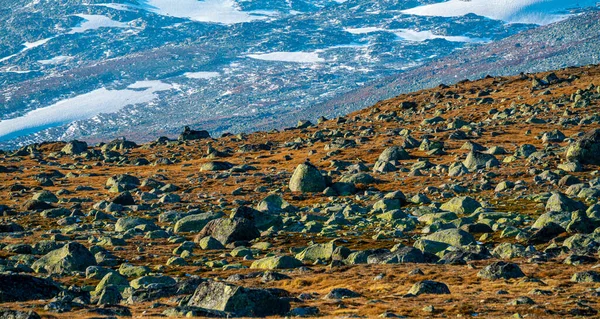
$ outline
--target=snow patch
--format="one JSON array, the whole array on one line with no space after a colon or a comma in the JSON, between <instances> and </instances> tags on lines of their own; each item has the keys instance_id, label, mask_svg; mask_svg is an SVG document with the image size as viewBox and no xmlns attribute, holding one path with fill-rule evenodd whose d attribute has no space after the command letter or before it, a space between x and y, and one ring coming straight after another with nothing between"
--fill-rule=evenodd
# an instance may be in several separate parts
<instances>
[{"instance_id":1,"label":"snow patch","mask_svg":"<svg viewBox=\"0 0 600 319\"><path fill-rule=\"evenodd\" d=\"M277 52L258 54L251 54L247 56L251 58L259 60L270 61L290 62L295 63L318 63L325 62L325 59L319 57L319 50L314 52Z\"/></svg>"},{"instance_id":2,"label":"snow patch","mask_svg":"<svg viewBox=\"0 0 600 319\"><path fill-rule=\"evenodd\" d=\"M3 58L0 58L0 63L8 60L20 54L32 49L43 45L51 40L55 38L56 37L52 37L48 38L33 42L27 42L23 43L24 49L23 49L17 53Z\"/></svg>"},{"instance_id":3,"label":"snow patch","mask_svg":"<svg viewBox=\"0 0 600 319\"><path fill-rule=\"evenodd\" d=\"M510 23L527 23L543 25L562 20L567 17L566 10L577 8L592 7L597 5L597 0L472 0L468 1L460 0L451 0L449 1L429 5L425 5L402 11L406 14L422 16L430 16L453 17L462 16L471 13L497 20L501 20Z\"/></svg>"},{"instance_id":4,"label":"snow patch","mask_svg":"<svg viewBox=\"0 0 600 319\"><path fill-rule=\"evenodd\" d=\"M364 27L360 28L345 28L344 30L352 34L366 34L376 32L389 32L393 33L400 38L409 41L413 41L420 42L428 40L439 39L444 39L451 42L459 42L476 43L489 42L489 39L476 38L472 38L464 36L455 36L437 35L430 31L419 31L407 29L388 30L378 27Z\"/></svg>"},{"instance_id":5,"label":"snow patch","mask_svg":"<svg viewBox=\"0 0 600 319\"><path fill-rule=\"evenodd\" d=\"M125 23L113 20L103 15L76 14L75 16L79 17L85 20L79 26L72 28L68 34L82 33L89 30L93 30L106 27L119 28L125 28L129 26Z\"/></svg>"},{"instance_id":6,"label":"snow patch","mask_svg":"<svg viewBox=\"0 0 600 319\"><path fill-rule=\"evenodd\" d=\"M128 105L133 105L143 103L147 103L158 98L157 92L170 90L176 88L172 85L159 81L139 81L122 90L111 90L104 88L97 89L91 92L60 101L50 106L34 110L29 112L23 116L11 119L0 121L0 140L6 140L38 132L48 128L64 125L74 121L88 119L93 117L101 113L113 113L118 111Z\"/></svg>"},{"instance_id":7,"label":"snow patch","mask_svg":"<svg viewBox=\"0 0 600 319\"><path fill-rule=\"evenodd\" d=\"M68 61L72 59L74 57L68 56L57 56L50 59L44 60L39 60L38 63L45 65L51 65L60 64Z\"/></svg>"},{"instance_id":8,"label":"snow patch","mask_svg":"<svg viewBox=\"0 0 600 319\"><path fill-rule=\"evenodd\" d=\"M261 13L256 14L252 12L242 12L235 0L206 0L202 1L194 0L141 0L141 8L161 15L190 19L194 21L227 24L227 25L266 19L269 18Z\"/></svg>"},{"instance_id":9,"label":"snow patch","mask_svg":"<svg viewBox=\"0 0 600 319\"><path fill-rule=\"evenodd\" d=\"M410 41L415 41L420 42L428 40L437 39L444 39L451 42L460 42L475 43L488 42L488 39L474 38L463 36L451 36L437 35L430 31L418 31L406 29L395 30L394 32L397 36L403 39Z\"/></svg>"},{"instance_id":10,"label":"snow patch","mask_svg":"<svg viewBox=\"0 0 600 319\"><path fill-rule=\"evenodd\" d=\"M209 72L201 71L199 72L188 72L184 74L184 76L190 79L208 79L217 77L221 76L219 72Z\"/></svg>"}]
</instances>

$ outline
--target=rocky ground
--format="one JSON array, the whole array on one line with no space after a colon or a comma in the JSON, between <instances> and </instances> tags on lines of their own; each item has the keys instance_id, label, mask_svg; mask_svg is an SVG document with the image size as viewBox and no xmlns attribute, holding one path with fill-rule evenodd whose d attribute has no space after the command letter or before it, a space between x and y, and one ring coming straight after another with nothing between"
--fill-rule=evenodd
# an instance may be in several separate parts
<instances>
[{"instance_id":1,"label":"rocky ground","mask_svg":"<svg viewBox=\"0 0 600 319\"><path fill-rule=\"evenodd\" d=\"M301 122L294 129L210 138L206 132L186 130L177 141L164 138L142 146L122 139L91 147L82 142L37 144L0 154L0 246L0 318L83 318L177 316L236 317L278 316L369 317L555 317L598 316L600 288L600 270L596 270L600 243L600 181L598 168L600 156L600 65L529 75L489 78L402 95L350 115L317 123Z\"/></svg>"}]
</instances>

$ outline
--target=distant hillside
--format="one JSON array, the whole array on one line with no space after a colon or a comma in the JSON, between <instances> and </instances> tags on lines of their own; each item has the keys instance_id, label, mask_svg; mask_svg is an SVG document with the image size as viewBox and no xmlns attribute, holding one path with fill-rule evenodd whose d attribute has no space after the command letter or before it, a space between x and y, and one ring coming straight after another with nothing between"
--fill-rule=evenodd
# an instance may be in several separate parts
<instances>
[{"instance_id":1,"label":"distant hillside","mask_svg":"<svg viewBox=\"0 0 600 319\"><path fill-rule=\"evenodd\" d=\"M523 32L500 41L470 49L461 50L441 59L407 71L397 76L388 77L348 93L336 97L325 103L317 105L309 110L302 110L300 117L313 118L325 114L332 116L346 114L373 104L378 101L390 98L399 94L436 86L442 83L449 84L465 79L476 79L491 75L515 75L523 72L528 73L539 72L571 66L594 64L600 61L600 11L593 11L564 21Z\"/></svg>"}]
</instances>

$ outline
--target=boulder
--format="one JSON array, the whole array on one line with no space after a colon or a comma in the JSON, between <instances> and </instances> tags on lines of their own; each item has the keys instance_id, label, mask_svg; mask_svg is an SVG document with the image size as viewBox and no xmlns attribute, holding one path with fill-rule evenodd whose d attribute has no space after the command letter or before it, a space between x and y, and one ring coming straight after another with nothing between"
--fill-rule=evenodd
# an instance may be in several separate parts
<instances>
[{"instance_id":1,"label":"boulder","mask_svg":"<svg viewBox=\"0 0 600 319\"><path fill-rule=\"evenodd\" d=\"M460 247L477 243L472 235L465 231L460 229L453 228L451 229L441 230L426 236L423 239L445 243L452 246Z\"/></svg>"},{"instance_id":2,"label":"boulder","mask_svg":"<svg viewBox=\"0 0 600 319\"><path fill-rule=\"evenodd\" d=\"M388 264L411 263L432 263L437 261L437 257L429 253L425 253L418 249L412 247L404 246L403 247L396 249L392 251L382 250L375 251L370 254L366 257L366 262L369 264Z\"/></svg>"},{"instance_id":3,"label":"boulder","mask_svg":"<svg viewBox=\"0 0 600 319\"><path fill-rule=\"evenodd\" d=\"M266 257L262 259L254 261L251 265L250 269L267 269L271 270L276 269L290 269L299 267L303 265L301 261L293 257L289 256L272 256L270 257Z\"/></svg>"},{"instance_id":4,"label":"boulder","mask_svg":"<svg viewBox=\"0 0 600 319\"><path fill-rule=\"evenodd\" d=\"M301 252L296 255L296 258L302 261L314 261L319 260L326 261L331 260L332 255L336 248L335 242L331 241L331 242L320 244L315 244L308 247Z\"/></svg>"},{"instance_id":5,"label":"boulder","mask_svg":"<svg viewBox=\"0 0 600 319\"><path fill-rule=\"evenodd\" d=\"M206 212L208 213L204 213L189 215L182 218L177 221L174 226L174 233L187 232L197 232L202 230L206 225L206 224L212 220L223 217L223 213Z\"/></svg>"},{"instance_id":6,"label":"boulder","mask_svg":"<svg viewBox=\"0 0 600 319\"><path fill-rule=\"evenodd\" d=\"M200 171L223 171L231 169L234 165L228 162L218 161L210 161L212 162L203 163L200 167Z\"/></svg>"},{"instance_id":7,"label":"boulder","mask_svg":"<svg viewBox=\"0 0 600 319\"><path fill-rule=\"evenodd\" d=\"M571 279L572 283L573 282L595 283L600 282L600 273L599 273L595 271L582 271L584 272L579 272L574 274Z\"/></svg>"},{"instance_id":8,"label":"boulder","mask_svg":"<svg viewBox=\"0 0 600 319\"><path fill-rule=\"evenodd\" d=\"M215 281L206 281L199 285L189 300L187 305L193 307L198 307L213 310L222 311L230 313L234 316L249 317L284 316L290 309L290 304L288 300L281 298L268 289L247 288Z\"/></svg>"},{"instance_id":9,"label":"boulder","mask_svg":"<svg viewBox=\"0 0 600 319\"><path fill-rule=\"evenodd\" d=\"M27 275L15 274L0 274L0 302L20 302L32 300L45 300L53 298L61 292L61 290L58 284L48 279L39 278Z\"/></svg>"},{"instance_id":10,"label":"boulder","mask_svg":"<svg viewBox=\"0 0 600 319\"><path fill-rule=\"evenodd\" d=\"M32 311L24 311L16 310L4 309L0 309L0 319L41 319L41 318L36 312Z\"/></svg>"},{"instance_id":11,"label":"boulder","mask_svg":"<svg viewBox=\"0 0 600 319\"><path fill-rule=\"evenodd\" d=\"M472 214L477 209L481 207L480 203L472 198L467 196L463 197L456 197L441 205L440 209L447 211L453 212L457 214Z\"/></svg>"},{"instance_id":12,"label":"boulder","mask_svg":"<svg viewBox=\"0 0 600 319\"><path fill-rule=\"evenodd\" d=\"M221 242L210 236L207 236L197 241L199 247L204 250L217 250L226 248L221 243Z\"/></svg>"},{"instance_id":13,"label":"boulder","mask_svg":"<svg viewBox=\"0 0 600 319\"><path fill-rule=\"evenodd\" d=\"M572 212L578 210L584 211L588 208L584 204L578 201L574 200L570 198L566 195L558 192L553 192L546 204L545 208L547 212Z\"/></svg>"},{"instance_id":14,"label":"boulder","mask_svg":"<svg viewBox=\"0 0 600 319\"><path fill-rule=\"evenodd\" d=\"M325 179L322 175L318 168L311 164L307 162L297 166L289 182L289 187L291 191L296 192L322 192L326 187L326 183Z\"/></svg>"},{"instance_id":15,"label":"boulder","mask_svg":"<svg viewBox=\"0 0 600 319\"><path fill-rule=\"evenodd\" d=\"M178 140L181 141L197 140L202 139L206 139L211 137L208 131L204 130L192 130L189 126L185 126L184 131L179 135Z\"/></svg>"},{"instance_id":16,"label":"boulder","mask_svg":"<svg viewBox=\"0 0 600 319\"><path fill-rule=\"evenodd\" d=\"M493 155L475 151L471 151L463 162L463 165L470 171L472 171L488 167L492 167L499 166L499 162Z\"/></svg>"},{"instance_id":17,"label":"boulder","mask_svg":"<svg viewBox=\"0 0 600 319\"><path fill-rule=\"evenodd\" d=\"M84 246L76 242L71 242L66 244L61 248L50 252L33 263L31 267L37 272L46 272L52 274L61 274L76 271L84 272L88 266L96 265L96 261L93 254Z\"/></svg>"},{"instance_id":18,"label":"boulder","mask_svg":"<svg viewBox=\"0 0 600 319\"><path fill-rule=\"evenodd\" d=\"M334 288L323 298L326 299L336 299L355 298L360 297L360 294L349 289L345 288Z\"/></svg>"},{"instance_id":19,"label":"boulder","mask_svg":"<svg viewBox=\"0 0 600 319\"><path fill-rule=\"evenodd\" d=\"M270 194L258 203L256 210L264 212L275 213L283 212L291 208L291 205L280 196L276 194Z\"/></svg>"},{"instance_id":20,"label":"boulder","mask_svg":"<svg viewBox=\"0 0 600 319\"><path fill-rule=\"evenodd\" d=\"M146 226L150 230L157 230L158 228L152 220L136 217L123 217L118 219L115 225L115 231L120 232L124 232L139 226Z\"/></svg>"},{"instance_id":21,"label":"boulder","mask_svg":"<svg viewBox=\"0 0 600 319\"><path fill-rule=\"evenodd\" d=\"M209 221L196 237L196 242L199 242L203 238L207 236L213 237L224 245L238 241L249 241L260 237L260 232L250 220L243 218L220 218Z\"/></svg>"},{"instance_id":22,"label":"boulder","mask_svg":"<svg viewBox=\"0 0 600 319\"><path fill-rule=\"evenodd\" d=\"M385 149L380 155L378 159L379 162L389 162L401 160L406 160L410 159L410 155L402 148L397 146L393 146Z\"/></svg>"},{"instance_id":23,"label":"boulder","mask_svg":"<svg viewBox=\"0 0 600 319\"><path fill-rule=\"evenodd\" d=\"M600 165L600 128L596 128L592 130L587 132L580 138L569 146L566 152L566 156L567 160L572 161L577 161L581 163L586 164Z\"/></svg>"},{"instance_id":24,"label":"boulder","mask_svg":"<svg viewBox=\"0 0 600 319\"><path fill-rule=\"evenodd\" d=\"M447 285L443 283L429 280L424 280L426 281L421 281L414 284L408 292L408 294L416 296L423 294L450 294L450 291Z\"/></svg>"},{"instance_id":25,"label":"boulder","mask_svg":"<svg viewBox=\"0 0 600 319\"><path fill-rule=\"evenodd\" d=\"M495 262L485 267L485 268L478 272L477 276L486 279L490 280L507 279L525 277L525 275L522 271L519 266L513 263L509 263L501 261Z\"/></svg>"},{"instance_id":26,"label":"boulder","mask_svg":"<svg viewBox=\"0 0 600 319\"><path fill-rule=\"evenodd\" d=\"M63 153L69 155L78 155L87 152L88 146L86 142L74 140L69 142L61 149L62 154Z\"/></svg>"}]
</instances>

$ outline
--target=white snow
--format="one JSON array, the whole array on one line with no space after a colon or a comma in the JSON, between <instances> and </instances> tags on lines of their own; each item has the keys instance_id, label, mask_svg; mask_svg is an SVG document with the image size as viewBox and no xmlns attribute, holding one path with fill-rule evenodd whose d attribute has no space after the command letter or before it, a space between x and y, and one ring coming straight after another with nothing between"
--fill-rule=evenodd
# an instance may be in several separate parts
<instances>
[{"instance_id":1,"label":"white snow","mask_svg":"<svg viewBox=\"0 0 600 319\"><path fill-rule=\"evenodd\" d=\"M72 59L74 57L68 56L64 56L60 55L62 56L57 56L50 59L44 60L39 60L38 63L45 65L51 65L60 64Z\"/></svg>"},{"instance_id":2,"label":"white snow","mask_svg":"<svg viewBox=\"0 0 600 319\"><path fill-rule=\"evenodd\" d=\"M27 51L45 44L46 43L51 40L55 38L53 37L49 37L51 38L48 38L33 42L27 42L23 43L24 48L22 50L15 54L2 58L0 58L0 63L8 60L22 53Z\"/></svg>"},{"instance_id":3,"label":"white snow","mask_svg":"<svg viewBox=\"0 0 600 319\"><path fill-rule=\"evenodd\" d=\"M72 28L69 34L81 33L89 30L93 30L105 27L120 28L126 28L128 25L125 23L113 20L103 15L76 14L75 16L77 16L85 20L77 27Z\"/></svg>"},{"instance_id":4,"label":"white snow","mask_svg":"<svg viewBox=\"0 0 600 319\"><path fill-rule=\"evenodd\" d=\"M407 14L423 16L431 16L452 17L461 16L471 13L497 20L501 20L510 23L530 23L543 25L561 20L567 17L565 10L569 9L596 6L598 0L472 0L468 1L460 0L449 0L449 1L428 5L421 6L402 11L403 13Z\"/></svg>"},{"instance_id":5,"label":"white snow","mask_svg":"<svg viewBox=\"0 0 600 319\"><path fill-rule=\"evenodd\" d=\"M186 77L192 79L208 79L217 77L221 76L219 72L209 72L201 71L199 72L188 72L183 75Z\"/></svg>"},{"instance_id":6,"label":"white snow","mask_svg":"<svg viewBox=\"0 0 600 319\"><path fill-rule=\"evenodd\" d=\"M379 27L364 27L360 28L345 28L344 30L352 34L366 34L375 32L379 32L381 31L385 32L388 31L384 29Z\"/></svg>"},{"instance_id":7,"label":"white snow","mask_svg":"<svg viewBox=\"0 0 600 319\"><path fill-rule=\"evenodd\" d=\"M482 42L486 42L489 40L478 38L473 38L462 36L451 36L437 35L430 31L418 31L406 29L400 29L393 32L398 36L403 39L410 41L414 41L421 42L426 40L439 39L444 39L451 42L464 42L475 43Z\"/></svg>"},{"instance_id":8,"label":"white snow","mask_svg":"<svg viewBox=\"0 0 600 319\"><path fill-rule=\"evenodd\" d=\"M142 8L155 13L163 15L189 19L201 22L208 22L226 24L233 24L269 18L264 15L256 15L251 12L246 12L242 11L234 0L205 0L201 1L195 0L142 0Z\"/></svg>"},{"instance_id":9,"label":"white snow","mask_svg":"<svg viewBox=\"0 0 600 319\"><path fill-rule=\"evenodd\" d=\"M319 50L314 52L277 52L257 54L251 54L247 56L251 58L259 60L272 61L276 61L298 63L316 63L325 62L325 59L319 57Z\"/></svg>"},{"instance_id":10,"label":"white snow","mask_svg":"<svg viewBox=\"0 0 600 319\"><path fill-rule=\"evenodd\" d=\"M478 38L472 38L464 36L453 36L437 35L430 31L419 31L407 29L388 30L378 27L363 27L361 28L345 28L344 30L350 33L355 34L366 34L376 32L390 32L395 34L399 37L405 40L410 41L423 42L421 41L436 39L444 39L451 42L463 42L474 43L487 42L490 40Z\"/></svg>"},{"instance_id":11,"label":"white snow","mask_svg":"<svg viewBox=\"0 0 600 319\"><path fill-rule=\"evenodd\" d=\"M22 45L25 46L24 52L26 50L34 49L32 48L38 47L46 43L52 39L54 38L47 38L38 41L32 42L26 42Z\"/></svg>"},{"instance_id":12,"label":"white snow","mask_svg":"<svg viewBox=\"0 0 600 319\"><path fill-rule=\"evenodd\" d=\"M34 110L29 112L23 116L11 119L0 121L0 139L12 138L37 132L41 130L66 124L74 121L92 118L101 113L114 113L126 106L142 103L147 103L158 98L157 92L165 91L174 89L173 85L158 81L139 81L122 90L111 90L104 88L97 89L91 92L60 101L50 106Z\"/></svg>"},{"instance_id":13,"label":"white snow","mask_svg":"<svg viewBox=\"0 0 600 319\"><path fill-rule=\"evenodd\" d=\"M111 8L116 10L125 11L133 11L130 5L115 3L100 3L98 4L89 4L87 5L94 6L99 6Z\"/></svg>"}]
</instances>

